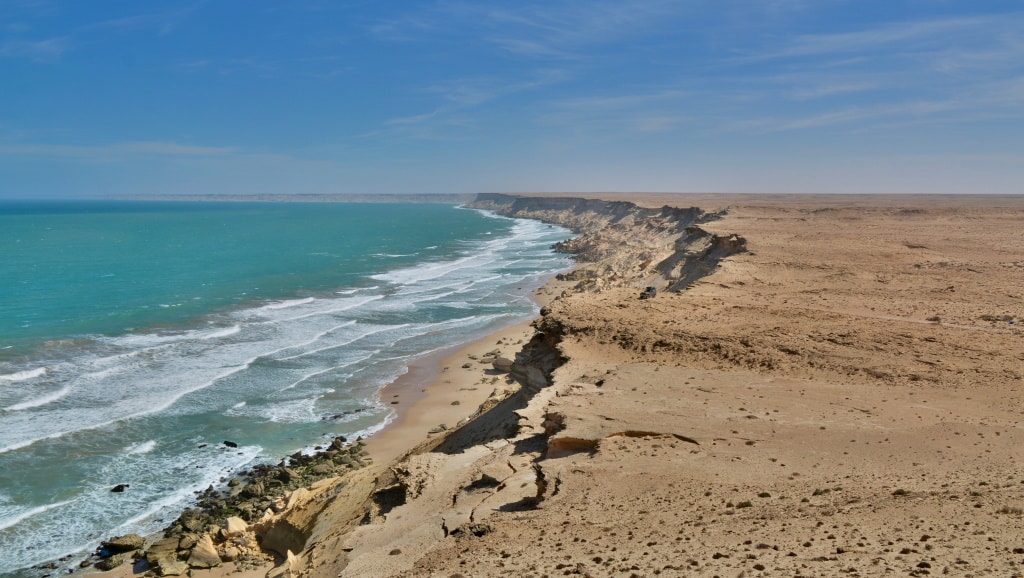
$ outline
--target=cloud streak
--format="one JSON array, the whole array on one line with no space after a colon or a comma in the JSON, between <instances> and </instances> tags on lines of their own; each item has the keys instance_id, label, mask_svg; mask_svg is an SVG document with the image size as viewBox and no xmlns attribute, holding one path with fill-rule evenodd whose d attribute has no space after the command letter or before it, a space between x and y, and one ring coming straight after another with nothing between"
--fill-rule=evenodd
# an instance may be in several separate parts
<instances>
[{"instance_id":1,"label":"cloud streak","mask_svg":"<svg viewBox=\"0 0 1024 578\"><path fill-rule=\"evenodd\" d=\"M38 41L15 40L9 40L0 45L0 56L8 58L22 58L37 62L51 62L57 60L74 46L69 36L61 36Z\"/></svg>"},{"instance_id":2,"label":"cloud streak","mask_svg":"<svg viewBox=\"0 0 1024 578\"><path fill-rule=\"evenodd\" d=\"M175 27L191 15L197 5L191 5L180 9L155 13L127 16L78 25L65 33L42 39L32 39L20 38L10 39L0 44L0 57L13 58L22 58L41 63L53 62L58 60L67 53L93 43L109 41L112 34L121 35L148 29L156 30L160 37L171 33ZM15 29L8 28L13 33L23 35L30 33L34 28L20 21Z\"/></svg>"},{"instance_id":3,"label":"cloud streak","mask_svg":"<svg viewBox=\"0 0 1024 578\"><path fill-rule=\"evenodd\" d=\"M186 145L171 142L149 141L133 141L127 142L99 145L36 144L28 143L0 143L0 155L9 156L94 161L110 161L141 157L158 157L199 158L224 157L237 154L236 149L229 147L217 147Z\"/></svg>"}]
</instances>

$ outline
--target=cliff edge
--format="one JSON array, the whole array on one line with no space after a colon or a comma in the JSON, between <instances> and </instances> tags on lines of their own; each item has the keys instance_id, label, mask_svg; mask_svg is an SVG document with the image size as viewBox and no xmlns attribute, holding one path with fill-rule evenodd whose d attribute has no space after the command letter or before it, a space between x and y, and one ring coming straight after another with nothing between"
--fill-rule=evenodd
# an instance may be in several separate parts
<instances>
[{"instance_id":1,"label":"cliff edge","mask_svg":"<svg viewBox=\"0 0 1024 578\"><path fill-rule=\"evenodd\" d=\"M568 228L579 235L554 246L558 251L575 255L578 266L564 278L575 282L574 289L580 291L599 291L615 287L628 287L638 290L651 285L662 290L681 291L698 279L711 273L722 259L746 250L746 239L736 234L720 235L708 232L699 225L719 220L726 215L725 211L708 213L696 207L680 208L666 205L657 209L641 207L632 202L563 197L530 197L491 193L479 195L468 207L489 210L508 217L536 219Z\"/></svg>"}]
</instances>

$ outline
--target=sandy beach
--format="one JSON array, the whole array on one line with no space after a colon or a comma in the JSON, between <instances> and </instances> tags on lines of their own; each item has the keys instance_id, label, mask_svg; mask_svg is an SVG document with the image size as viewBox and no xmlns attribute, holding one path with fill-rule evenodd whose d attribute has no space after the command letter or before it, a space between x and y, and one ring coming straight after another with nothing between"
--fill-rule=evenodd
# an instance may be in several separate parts
<instances>
[{"instance_id":1,"label":"sandy beach","mask_svg":"<svg viewBox=\"0 0 1024 578\"><path fill-rule=\"evenodd\" d=\"M296 544L291 561L247 571L251 576L590 576L923 575L1020 576L1024 562L1024 481L1021 477L1024 338L1020 280L1024 274L1024 201L1021 197L601 196L637 204L575 203L554 196L491 198L491 209L571 226L581 234L563 248L578 253L578 269L540 290L543 316L457 350L422 360L381 393L384 403L398 402L396 421L367 442L372 464L340 478L323 480L289 498L289 508L248 529L267 547ZM511 374L494 370L488 353L516 360ZM657 286L654 299L639 300L639 287ZM701 214L658 207L705 208Z\"/></svg>"}]
</instances>

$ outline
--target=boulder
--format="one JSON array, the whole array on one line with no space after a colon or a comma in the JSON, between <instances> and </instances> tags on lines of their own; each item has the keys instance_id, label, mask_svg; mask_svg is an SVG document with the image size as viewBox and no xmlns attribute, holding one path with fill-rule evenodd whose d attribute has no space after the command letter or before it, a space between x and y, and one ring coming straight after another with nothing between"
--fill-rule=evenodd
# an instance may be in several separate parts
<instances>
[{"instance_id":1,"label":"boulder","mask_svg":"<svg viewBox=\"0 0 1024 578\"><path fill-rule=\"evenodd\" d=\"M122 552L101 560L96 567L103 571L110 571L132 560L132 556L130 552Z\"/></svg>"},{"instance_id":2,"label":"boulder","mask_svg":"<svg viewBox=\"0 0 1024 578\"><path fill-rule=\"evenodd\" d=\"M155 566L158 574L161 576L177 576L188 575L189 569L188 564L183 561L179 560L176 558L162 558L158 560Z\"/></svg>"},{"instance_id":3,"label":"boulder","mask_svg":"<svg viewBox=\"0 0 1024 578\"><path fill-rule=\"evenodd\" d=\"M128 552L142 548L145 544L145 540L137 534L127 534L112 538L102 544L102 548L113 554Z\"/></svg>"},{"instance_id":4,"label":"boulder","mask_svg":"<svg viewBox=\"0 0 1024 578\"><path fill-rule=\"evenodd\" d=\"M233 516L226 519L226 531L228 536L231 537L238 536L245 533L248 528L248 524L240 518Z\"/></svg>"},{"instance_id":5,"label":"boulder","mask_svg":"<svg viewBox=\"0 0 1024 578\"><path fill-rule=\"evenodd\" d=\"M110 491L112 492L119 493L123 492L129 488L131 486L128 484L116 484Z\"/></svg>"},{"instance_id":6,"label":"boulder","mask_svg":"<svg viewBox=\"0 0 1024 578\"><path fill-rule=\"evenodd\" d=\"M221 565L221 559L209 535L205 533L193 548L188 559L188 566L192 568L206 569L215 567Z\"/></svg>"},{"instance_id":7,"label":"boulder","mask_svg":"<svg viewBox=\"0 0 1024 578\"><path fill-rule=\"evenodd\" d=\"M238 444L235 442L229 440L225 440L221 443L223 443L223 445L229 448L237 448Z\"/></svg>"},{"instance_id":8,"label":"boulder","mask_svg":"<svg viewBox=\"0 0 1024 578\"><path fill-rule=\"evenodd\" d=\"M328 463L322 463L312 466L311 470L315 475L325 476L333 474L334 468Z\"/></svg>"},{"instance_id":9,"label":"boulder","mask_svg":"<svg viewBox=\"0 0 1024 578\"><path fill-rule=\"evenodd\" d=\"M193 533L186 533L181 536L179 540L178 549L181 550L188 550L194 547L198 542L199 536Z\"/></svg>"},{"instance_id":10,"label":"boulder","mask_svg":"<svg viewBox=\"0 0 1024 578\"><path fill-rule=\"evenodd\" d=\"M158 564L159 560L163 559L172 558L176 559L178 547L179 539L174 537L159 540L150 546L146 553L146 559L149 564L154 566Z\"/></svg>"},{"instance_id":11,"label":"boulder","mask_svg":"<svg viewBox=\"0 0 1024 578\"><path fill-rule=\"evenodd\" d=\"M503 357L497 357L492 362L492 367L496 370L502 372L510 372L512 368L513 361L507 358Z\"/></svg>"},{"instance_id":12,"label":"boulder","mask_svg":"<svg viewBox=\"0 0 1024 578\"><path fill-rule=\"evenodd\" d=\"M290 468L286 467L280 467L275 477L285 483L290 483L294 479L298 478L298 475L296 471Z\"/></svg>"}]
</instances>

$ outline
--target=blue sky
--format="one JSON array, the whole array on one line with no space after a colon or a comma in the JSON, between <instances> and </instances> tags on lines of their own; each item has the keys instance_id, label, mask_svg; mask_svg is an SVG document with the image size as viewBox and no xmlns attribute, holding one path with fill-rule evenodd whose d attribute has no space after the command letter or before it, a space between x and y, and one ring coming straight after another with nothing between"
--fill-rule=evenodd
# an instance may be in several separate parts
<instances>
[{"instance_id":1,"label":"blue sky","mask_svg":"<svg viewBox=\"0 0 1024 578\"><path fill-rule=\"evenodd\" d=\"M465 193L484 191L623 191L1024 193L1024 5L1019 1L889 0L645 0L533 1L209 0L150 2L134 0L0 0L0 197L29 197L213 193Z\"/></svg>"}]
</instances>

